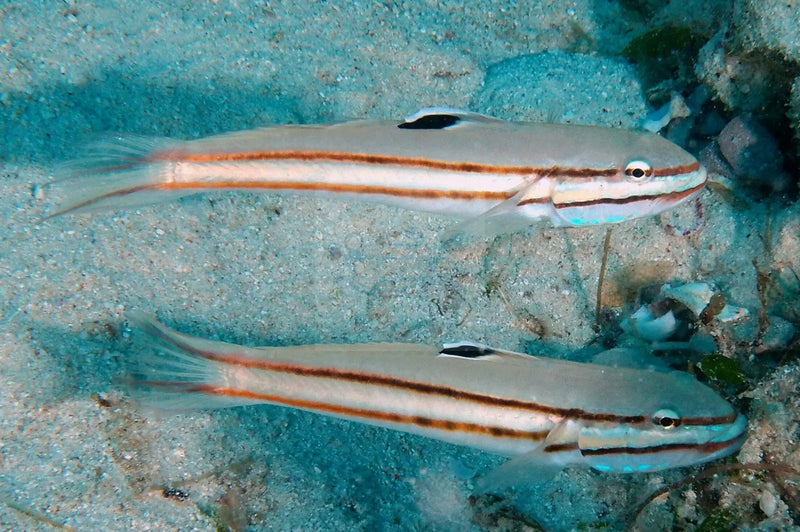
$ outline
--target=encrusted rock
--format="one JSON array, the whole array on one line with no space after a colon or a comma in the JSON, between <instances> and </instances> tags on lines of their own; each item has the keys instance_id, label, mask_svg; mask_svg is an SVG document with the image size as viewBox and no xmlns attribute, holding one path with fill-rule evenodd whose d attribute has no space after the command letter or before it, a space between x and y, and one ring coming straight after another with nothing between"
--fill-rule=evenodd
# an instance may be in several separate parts
<instances>
[{"instance_id":1,"label":"encrusted rock","mask_svg":"<svg viewBox=\"0 0 800 532\"><path fill-rule=\"evenodd\" d=\"M751 115L747 114L738 116L731 120L719 134L718 141L720 151L733 170L735 175L747 181L751 184L761 186L775 192L786 192L791 184L791 177L783 170L784 159L776 139L772 135L767 128Z\"/></svg>"}]
</instances>

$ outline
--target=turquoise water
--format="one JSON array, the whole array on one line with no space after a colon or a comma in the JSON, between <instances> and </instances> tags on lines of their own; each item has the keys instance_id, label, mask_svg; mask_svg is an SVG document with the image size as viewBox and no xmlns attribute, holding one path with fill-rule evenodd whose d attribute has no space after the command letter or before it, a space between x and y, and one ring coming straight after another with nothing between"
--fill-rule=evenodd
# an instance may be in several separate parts
<instances>
[{"instance_id":1,"label":"turquoise water","mask_svg":"<svg viewBox=\"0 0 800 532\"><path fill-rule=\"evenodd\" d=\"M465 339L521 352L587 361L590 351L628 341L616 325L635 310L638 289L667 282L706 281L730 303L748 309L750 319L702 328L747 377L742 387L711 380L751 421L748 441L734 463L773 463L797 470L798 384L797 340L800 257L796 167L792 167L798 100L798 6L755 2L613 3L586 1L567 2L251 3L7 2L0 4L0 151L2 166L0 257L0 529L7 530L488 530L621 528L645 496L695 470L627 476L600 475L584 470L565 471L546 486L522 487L499 498L471 498L475 479L504 461L499 457L418 437L271 406L166 414L141 409L126 393L124 361L135 348L124 312L143 309L184 332L250 345L390 341L434 344ZM574 230L534 228L499 237L442 243L439 238L454 222L444 217L320 198L218 192L130 210L39 220L53 207L46 184L57 165L75 156L84 143L117 132L188 139L276 123L318 123L364 117L399 119L429 104L465 108L509 119L636 127L676 93L694 107L692 117L674 123L662 133L698 154L729 119L747 110L764 122L787 158L788 190L767 194L761 181L733 176L672 213L619 226L612 233L603 293L603 330L596 334L596 298L605 227ZM792 529L798 513L777 483L758 475L723 474L710 481L682 488L649 506L638 523L645 530L688 529L716 519L748 528ZM666 357L676 368L699 364L701 355L680 353Z\"/></svg>"}]
</instances>

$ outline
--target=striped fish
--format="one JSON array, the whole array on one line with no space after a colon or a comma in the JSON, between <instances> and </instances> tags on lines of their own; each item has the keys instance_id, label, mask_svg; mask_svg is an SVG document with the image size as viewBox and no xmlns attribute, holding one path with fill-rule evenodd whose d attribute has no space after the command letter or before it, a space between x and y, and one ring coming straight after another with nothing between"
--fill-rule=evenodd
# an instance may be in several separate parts
<instances>
[{"instance_id":1,"label":"striped fish","mask_svg":"<svg viewBox=\"0 0 800 532\"><path fill-rule=\"evenodd\" d=\"M146 333L146 347L131 358L136 392L160 408L209 408L266 403L286 406L430 437L515 458L484 478L481 488L487 490L521 482L542 481L566 466L589 466L599 471L621 473L653 471L702 463L734 453L744 441L746 422L724 399L686 373L615 367L534 357L468 343L448 344L440 348L403 343L277 347L247 347L197 338L170 329L143 314L131 314L128 319Z\"/></svg>"},{"instance_id":2,"label":"striped fish","mask_svg":"<svg viewBox=\"0 0 800 532\"><path fill-rule=\"evenodd\" d=\"M581 226L613 223L658 214L688 199L704 187L707 174L691 154L655 134L600 127L510 122L450 108L426 108L400 121L362 120L336 124L307 126L285 125L231 133L192 141L122 137L95 145L86 157L65 166L66 178L52 184L61 202L54 214L130 207L210 190L254 190L330 196L376 202L425 212L447 214L469 220L462 228L479 228L491 234L514 230L544 219L554 226Z\"/></svg>"}]
</instances>

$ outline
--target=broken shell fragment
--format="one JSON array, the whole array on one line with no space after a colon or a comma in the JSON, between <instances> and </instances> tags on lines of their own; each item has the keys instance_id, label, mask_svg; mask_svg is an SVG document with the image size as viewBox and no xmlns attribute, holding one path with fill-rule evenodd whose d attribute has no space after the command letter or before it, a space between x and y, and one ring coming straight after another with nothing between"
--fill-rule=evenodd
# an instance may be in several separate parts
<instances>
[{"instance_id":1,"label":"broken shell fragment","mask_svg":"<svg viewBox=\"0 0 800 532\"><path fill-rule=\"evenodd\" d=\"M686 306L696 317L699 317L714 295L714 292L708 284L703 282L694 282L677 286L673 286L668 284L663 285L660 292L660 297L664 299L671 299L679 302Z\"/></svg>"},{"instance_id":2,"label":"broken shell fragment","mask_svg":"<svg viewBox=\"0 0 800 532\"><path fill-rule=\"evenodd\" d=\"M653 342L666 340L674 333L677 327L677 322L673 313L670 311L656 318L647 306L642 306L632 315L621 323L622 329L629 333L648 341Z\"/></svg>"}]
</instances>

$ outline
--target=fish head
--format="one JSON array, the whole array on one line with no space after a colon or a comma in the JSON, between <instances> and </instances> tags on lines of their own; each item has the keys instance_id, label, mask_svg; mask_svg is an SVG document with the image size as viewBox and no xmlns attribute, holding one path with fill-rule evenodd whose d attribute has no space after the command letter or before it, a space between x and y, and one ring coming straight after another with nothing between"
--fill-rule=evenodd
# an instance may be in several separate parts
<instances>
[{"instance_id":1,"label":"fish head","mask_svg":"<svg viewBox=\"0 0 800 532\"><path fill-rule=\"evenodd\" d=\"M678 372L660 372L652 371L653 375L642 381L642 392L649 391L648 395L639 395L640 399L635 416L632 409L615 419L603 419L582 425L578 435L577 445L585 463L599 471L621 473L648 472L700 464L735 453L746 439L747 419L716 392L687 374Z\"/></svg>"},{"instance_id":2,"label":"fish head","mask_svg":"<svg viewBox=\"0 0 800 532\"><path fill-rule=\"evenodd\" d=\"M651 133L608 129L602 133L607 137L604 142L594 142L589 148L597 153L583 154L587 159L596 161L587 167L570 169L555 183L552 194L553 224L561 226L582 226L615 223L662 213L690 199L704 188L707 178L706 170L693 155L666 139Z\"/></svg>"}]
</instances>

